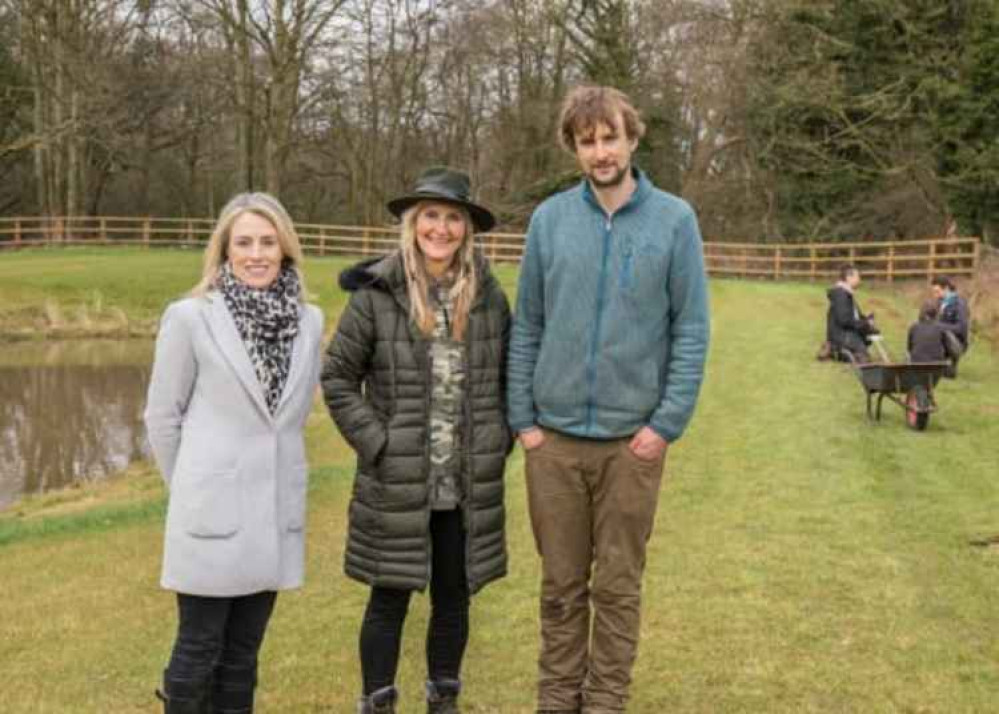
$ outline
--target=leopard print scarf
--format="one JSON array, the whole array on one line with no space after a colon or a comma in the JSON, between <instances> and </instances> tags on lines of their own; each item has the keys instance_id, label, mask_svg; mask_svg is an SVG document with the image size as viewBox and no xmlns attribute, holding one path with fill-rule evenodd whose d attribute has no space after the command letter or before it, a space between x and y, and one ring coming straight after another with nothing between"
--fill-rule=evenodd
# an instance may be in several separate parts
<instances>
[{"instance_id":1,"label":"leopard print scarf","mask_svg":"<svg viewBox=\"0 0 999 714\"><path fill-rule=\"evenodd\" d=\"M237 278L227 261L221 269L217 285L234 320L263 389L268 407L272 415L276 411L290 369L292 345L299 328L299 302L300 286L297 273L288 266L283 267L275 281L265 289L251 288Z\"/></svg>"}]
</instances>

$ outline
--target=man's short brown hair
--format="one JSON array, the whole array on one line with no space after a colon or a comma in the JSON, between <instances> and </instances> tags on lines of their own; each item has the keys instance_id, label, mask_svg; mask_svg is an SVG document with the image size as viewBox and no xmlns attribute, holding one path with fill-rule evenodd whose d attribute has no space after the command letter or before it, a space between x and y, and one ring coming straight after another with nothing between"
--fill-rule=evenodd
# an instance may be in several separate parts
<instances>
[{"instance_id":1,"label":"man's short brown hair","mask_svg":"<svg viewBox=\"0 0 999 714\"><path fill-rule=\"evenodd\" d=\"M620 113L628 140L640 140L645 132L645 126L640 117L638 112L624 93L612 87L603 86L583 85L572 89L567 95L563 103L560 118L559 140L563 148L571 153L575 153L575 136L593 131L601 123L614 128L618 113Z\"/></svg>"}]
</instances>

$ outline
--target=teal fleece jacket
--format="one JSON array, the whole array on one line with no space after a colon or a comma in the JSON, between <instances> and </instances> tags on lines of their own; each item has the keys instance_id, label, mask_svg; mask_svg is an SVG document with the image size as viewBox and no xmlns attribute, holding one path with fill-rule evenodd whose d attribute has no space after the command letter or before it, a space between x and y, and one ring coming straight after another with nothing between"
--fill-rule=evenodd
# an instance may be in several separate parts
<instances>
[{"instance_id":1,"label":"teal fleece jacket","mask_svg":"<svg viewBox=\"0 0 999 714\"><path fill-rule=\"evenodd\" d=\"M538 425L581 438L605 439L629 436L647 425L671 443L680 437L691 418L702 381L709 338L708 294L701 238L695 214L685 201L654 187L641 171L633 169L638 186L629 201L609 217L599 204L588 181L544 201L531 218L522 265L508 361L508 419L515 433Z\"/></svg>"}]
</instances>

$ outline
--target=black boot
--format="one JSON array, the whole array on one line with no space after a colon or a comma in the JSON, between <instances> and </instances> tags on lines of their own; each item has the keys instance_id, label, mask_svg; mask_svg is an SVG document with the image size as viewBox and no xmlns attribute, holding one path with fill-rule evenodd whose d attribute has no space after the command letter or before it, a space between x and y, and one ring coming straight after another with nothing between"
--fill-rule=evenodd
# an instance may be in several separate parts
<instances>
[{"instance_id":1,"label":"black boot","mask_svg":"<svg viewBox=\"0 0 999 714\"><path fill-rule=\"evenodd\" d=\"M208 710L212 714L252 714L254 707L254 697L257 680L256 664L243 666L221 664L216 668L212 690L212 708Z\"/></svg>"},{"instance_id":2,"label":"black boot","mask_svg":"<svg viewBox=\"0 0 999 714\"><path fill-rule=\"evenodd\" d=\"M427 714L460 714L457 702L461 687L460 681L453 679L443 679L427 682L426 686L427 694Z\"/></svg>"},{"instance_id":3,"label":"black boot","mask_svg":"<svg viewBox=\"0 0 999 714\"><path fill-rule=\"evenodd\" d=\"M206 681L172 678L165 673L162 689L156 690L156 696L164 703L164 714L210 714L210 682Z\"/></svg>"},{"instance_id":4,"label":"black boot","mask_svg":"<svg viewBox=\"0 0 999 714\"><path fill-rule=\"evenodd\" d=\"M396 710L395 706L398 696L398 690L393 686L388 686L380 689L367 696L362 696L358 701L357 714L395 714Z\"/></svg>"}]
</instances>

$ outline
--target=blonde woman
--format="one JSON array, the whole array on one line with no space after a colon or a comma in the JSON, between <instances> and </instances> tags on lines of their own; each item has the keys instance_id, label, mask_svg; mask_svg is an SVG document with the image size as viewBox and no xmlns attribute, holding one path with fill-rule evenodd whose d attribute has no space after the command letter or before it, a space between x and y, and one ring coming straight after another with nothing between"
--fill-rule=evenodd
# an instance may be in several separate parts
<instances>
[{"instance_id":1,"label":"blonde woman","mask_svg":"<svg viewBox=\"0 0 999 714\"><path fill-rule=\"evenodd\" d=\"M329 348L322 375L323 394L335 423L358 455L344 567L348 575L372 587L359 638L364 691L357 710L363 713L394 712L398 695L395 684L402 630L412 591L430 588L431 614L426 643L428 712L457 713L461 663L468 637L469 596L506 572L502 470L512 441L505 421L504 368L510 321L508 302L485 261L474 247L473 232L491 229L495 221L488 210L470 201L468 176L449 169L429 169L420 177L412 194L390 201L388 209L402 220L401 248L383 259L363 263L341 275L340 286L353 293Z\"/></svg>"},{"instance_id":2,"label":"blonde woman","mask_svg":"<svg viewBox=\"0 0 999 714\"><path fill-rule=\"evenodd\" d=\"M323 318L319 309L303 302L302 252L293 224L280 202L264 193L243 193L233 198L223 210L205 251L203 277L187 298L169 305L161 321L145 416L149 440L169 493L161 586L177 593L179 628L159 695L168 714L252 713L258 653L278 591L299 587L303 580L307 470L303 431L319 375Z\"/></svg>"}]
</instances>

